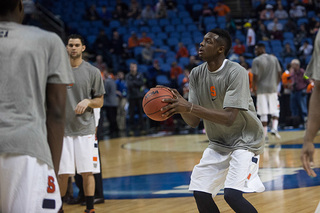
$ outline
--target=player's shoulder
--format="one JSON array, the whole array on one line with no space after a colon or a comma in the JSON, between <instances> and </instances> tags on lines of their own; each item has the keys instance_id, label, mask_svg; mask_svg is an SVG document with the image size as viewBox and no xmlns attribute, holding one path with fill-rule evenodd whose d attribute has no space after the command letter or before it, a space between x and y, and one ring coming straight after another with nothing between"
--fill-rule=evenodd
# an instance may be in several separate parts
<instances>
[{"instance_id":1,"label":"player's shoulder","mask_svg":"<svg viewBox=\"0 0 320 213\"><path fill-rule=\"evenodd\" d=\"M191 70L191 73L193 73L193 75L198 74L207 68L207 62L205 62L195 67Z\"/></svg>"},{"instance_id":2,"label":"player's shoulder","mask_svg":"<svg viewBox=\"0 0 320 213\"><path fill-rule=\"evenodd\" d=\"M238 63L233 61L227 60L225 65L227 69L228 72L232 74L236 74L243 73L247 74L247 70L242 66Z\"/></svg>"},{"instance_id":3,"label":"player's shoulder","mask_svg":"<svg viewBox=\"0 0 320 213\"><path fill-rule=\"evenodd\" d=\"M83 61L83 66L88 70L91 72L96 73L96 72L100 74L100 70L98 68L94 66L90 63L86 61Z\"/></svg>"},{"instance_id":4,"label":"player's shoulder","mask_svg":"<svg viewBox=\"0 0 320 213\"><path fill-rule=\"evenodd\" d=\"M52 42L50 43L58 41L56 40L62 41L61 39L56 33L45 30L40 28L36 26L34 26L20 25L19 28L21 35L25 37L25 36L29 35L29 38L37 39L41 39L42 43L43 41Z\"/></svg>"}]
</instances>

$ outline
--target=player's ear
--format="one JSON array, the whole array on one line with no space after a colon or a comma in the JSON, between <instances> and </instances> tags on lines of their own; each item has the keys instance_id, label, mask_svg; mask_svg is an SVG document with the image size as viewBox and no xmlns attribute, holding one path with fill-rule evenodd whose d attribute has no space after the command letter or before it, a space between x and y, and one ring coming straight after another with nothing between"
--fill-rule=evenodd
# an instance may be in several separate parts
<instances>
[{"instance_id":1,"label":"player's ear","mask_svg":"<svg viewBox=\"0 0 320 213\"><path fill-rule=\"evenodd\" d=\"M86 46L84 45L82 45L82 52L84 52L86 48Z\"/></svg>"},{"instance_id":2,"label":"player's ear","mask_svg":"<svg viewBox=\"0 0 320 213\"><path fill-rule=\"evenodd\" d=\"M218 49L218 53L221 54L223 54L225 50L225 47L224 46L220 46Z\"/></svg>"}]
</instances>

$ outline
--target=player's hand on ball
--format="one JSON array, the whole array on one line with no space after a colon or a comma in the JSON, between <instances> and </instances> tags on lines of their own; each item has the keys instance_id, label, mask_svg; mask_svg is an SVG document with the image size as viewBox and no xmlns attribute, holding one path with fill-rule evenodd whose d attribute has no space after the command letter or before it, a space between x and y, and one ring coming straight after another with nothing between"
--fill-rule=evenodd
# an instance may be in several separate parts
<instances>
[{"instance_id":1,"label":"player's hand on ball","mask_svg":"<svg viewBox=\"0 0 320 213\"><path fill-rule=\"evenodd\" d=\"M175 98L173 99L167 99L161 100L166 103L171 103L161 109L164 113L161 115L165 117L170 117L175 114L180 113L186 113L190 112L190 105L192 104L185 99L184 99L176 89L171 89L172 92Z\"/></svg>"}]
</instances>

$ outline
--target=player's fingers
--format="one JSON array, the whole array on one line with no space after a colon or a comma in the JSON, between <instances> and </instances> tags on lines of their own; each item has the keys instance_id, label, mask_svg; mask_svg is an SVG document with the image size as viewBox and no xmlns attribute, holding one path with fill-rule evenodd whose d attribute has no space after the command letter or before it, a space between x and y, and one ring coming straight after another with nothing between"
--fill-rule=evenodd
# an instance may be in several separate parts
<instances>
[{"instance_id":1,"label":"player's fingers","mask_svg":"<svg viewBox=\"0 0 320 213\"><path fill-rule=\"evenodd\" d=\"M311 160L311 159L307 154L303 154L301 157L302 163L304 169L307 173L309 176L316 177L316 176L315 172L311 169L311 167L313 164L313 160Z\"/></svg>"}]
</instances>

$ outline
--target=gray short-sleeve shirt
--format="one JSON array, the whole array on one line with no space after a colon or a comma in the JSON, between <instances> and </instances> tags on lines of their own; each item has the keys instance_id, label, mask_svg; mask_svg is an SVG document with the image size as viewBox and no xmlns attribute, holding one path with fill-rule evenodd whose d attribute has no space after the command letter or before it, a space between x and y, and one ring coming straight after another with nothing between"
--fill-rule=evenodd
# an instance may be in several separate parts
<instances>
[{"instance_id":1,"label":"gray short-sleeve shirt","mask_svg":"<svg viewBox=\"0 0 320 213\"><path fill-rule=\"evenodd\" d=\"M104 95L105 90L102 78L100 71L89 63L85 61L83 61L78 68L72 68L74 74L75 82L73 85L68 86L67 93L66 111L66 115L65 136L82 136L86 135L95 134L95 126L93 109L88 107L84 113L80 115L75 114L75 109L78 103L85 99L91 99L98 96Z\"/></svg>"},{"instance_id":2,"label":"gray short-sleeve shirt","mask_svg":"<svg viewBox=\"0 0 320 213\"><path fill-rule=\"evenodd\" d=\"M257 94L271 93L275 93L277 92L279 73L283 72L282 71L281 67L278 60L275 56L268 54L262 54L254 59L252 63L252 73L257 76Z\"/></svg>"},{"instance_id":3,"label":"gray short-sleeve shirt","mask_svg":"<svg viewBox=\"0 0 320 213\"><path fill-rule=\"evenodd\" d=\"M53 167L51 155L47 140L46 119L46 111L45 107L46 99L46 86L48 83L57 84L70 84L74 81L66 49L62 41L56 34L42 30L36 27L26 26L10 22L0 22L0 108L0 153L7 153L29 155L42 161Z\"/></svg>"},{"instance_id":4,"label":"gray short-sleeve shirt","mask_svg":"<svg viewBox=\"0 0 320 213\"><path fill-rule=\"evenodd\" d=\"M263 150L264 145L262 124L261 123L257 116L250 93L249 85L248 72L237 63L226 60L220 69L214 72L208 70L206 62L193 69L190 74L189 101L209 109L213 109L236 108L240 109L239 113L234 123L230 128L223 125L217 124L204 119L204 124L209 141L209 147L220 152L230 152L237 149L243 149L251 151L256 154L260 154Z\"/></svg>"},{"instance_id":5,"label":"gray short-sleeve shirt","mask_svg":"<svg viewBox=\"0 0 320 213\"><path fill-rule=\"evenodd\" d=\"M314 47L313 54L308 66L307 67L305 75L306 75L311 78L315 80L316 80L320 81L320 34L318 31L316 38L314 42Z\"/></svg>"}]
</instances>

